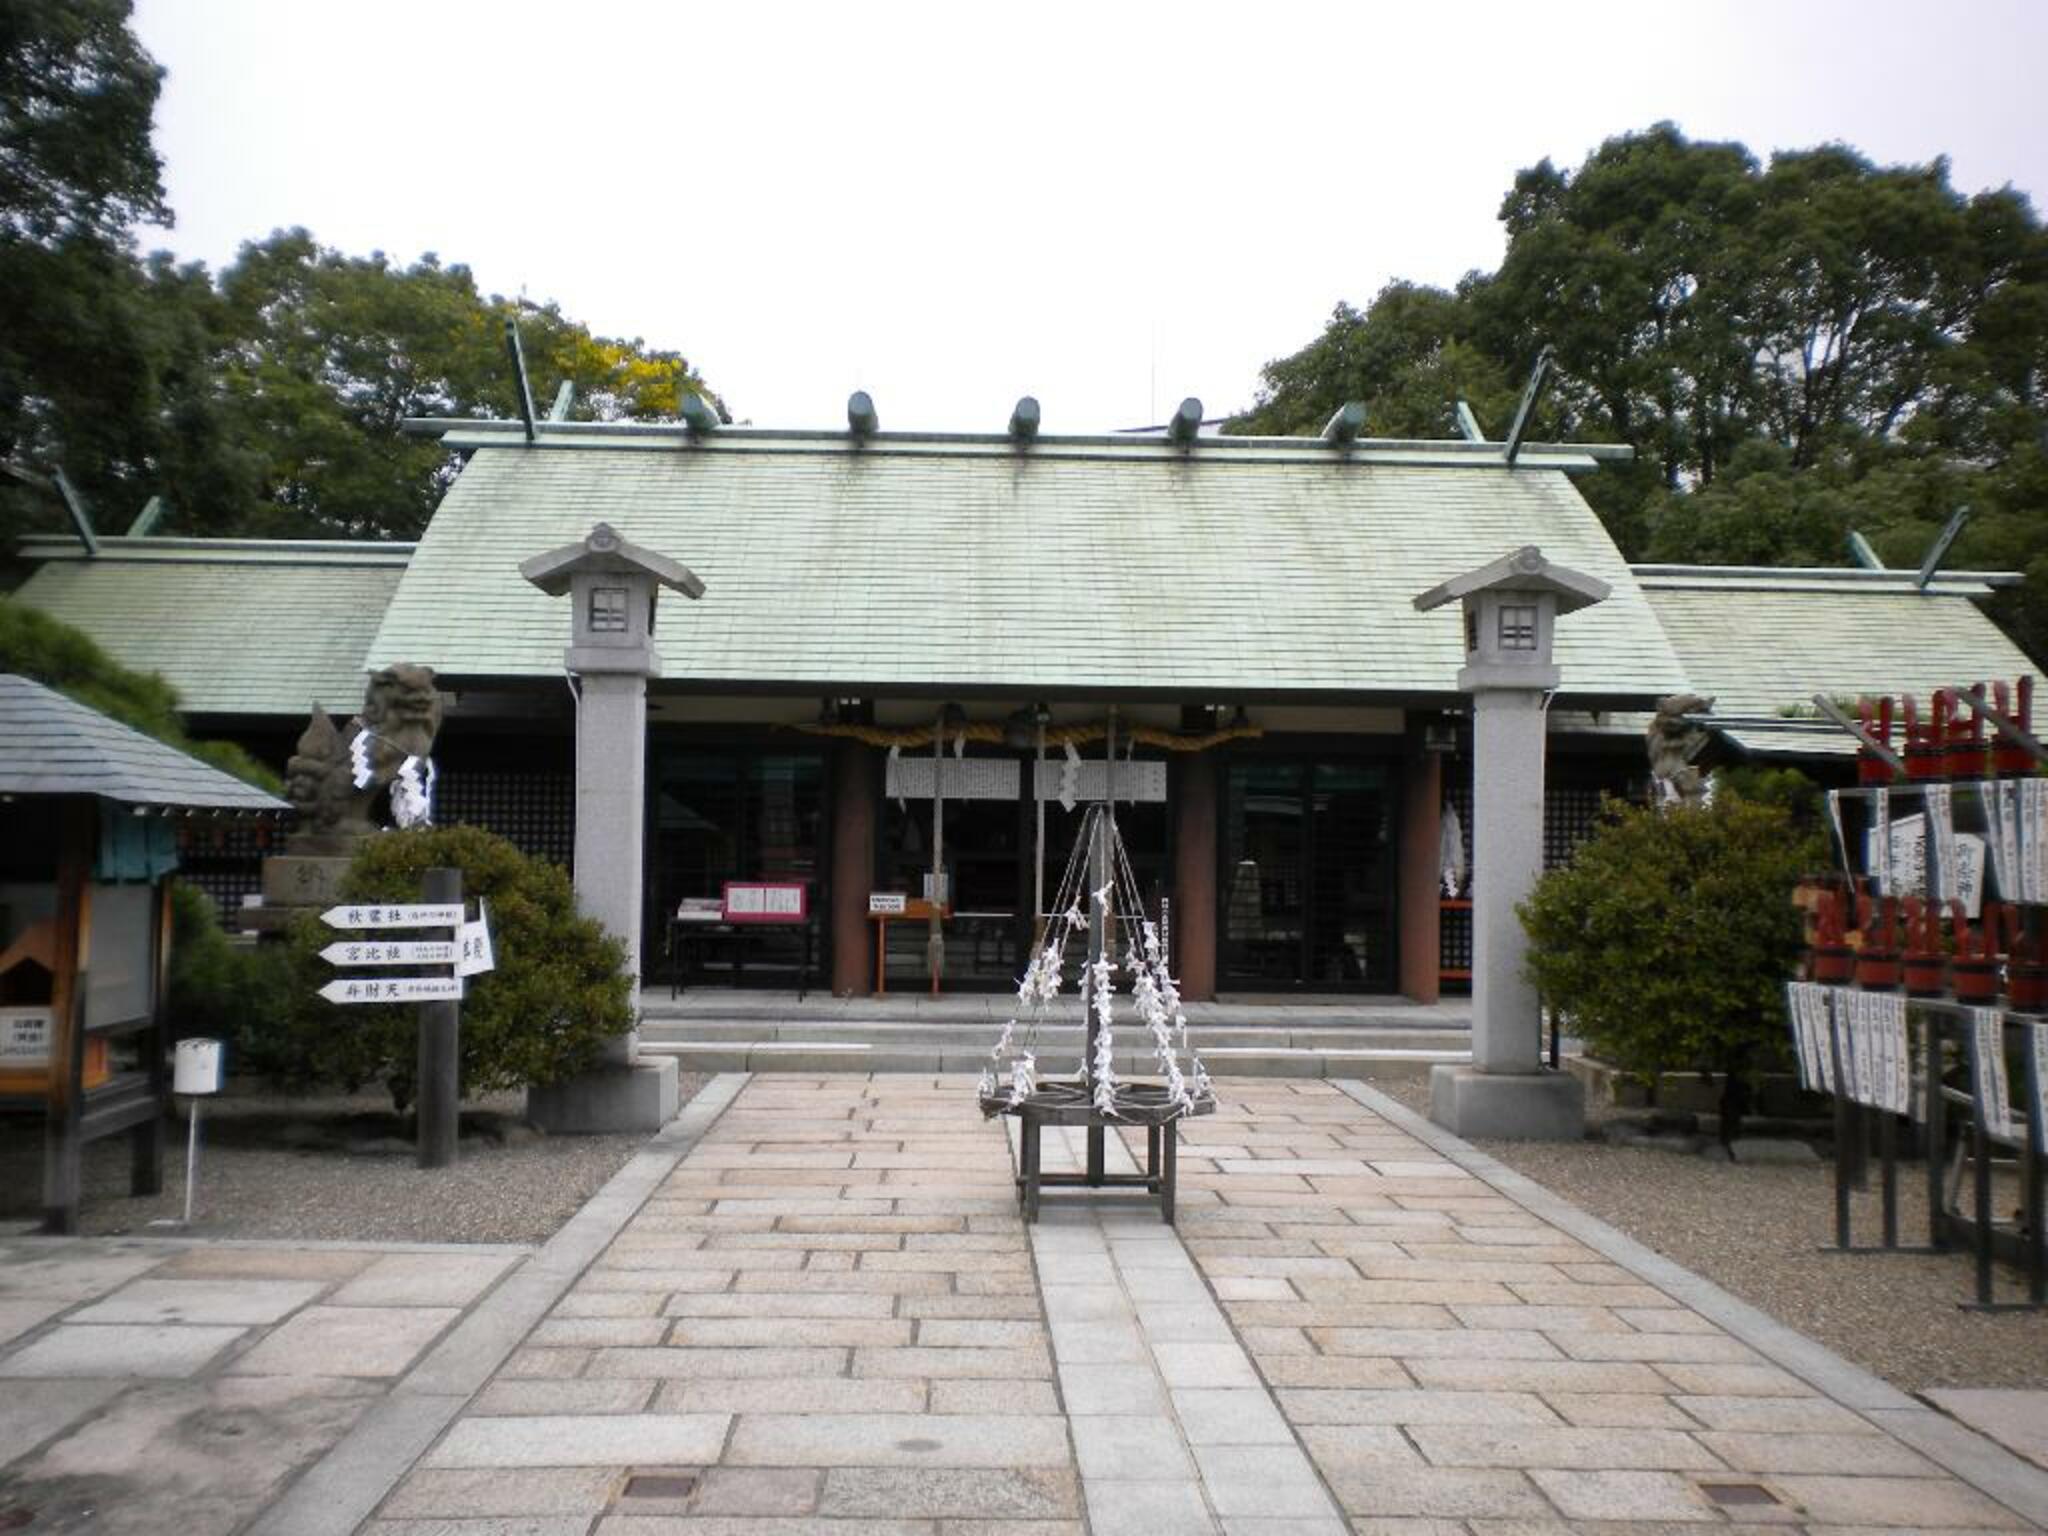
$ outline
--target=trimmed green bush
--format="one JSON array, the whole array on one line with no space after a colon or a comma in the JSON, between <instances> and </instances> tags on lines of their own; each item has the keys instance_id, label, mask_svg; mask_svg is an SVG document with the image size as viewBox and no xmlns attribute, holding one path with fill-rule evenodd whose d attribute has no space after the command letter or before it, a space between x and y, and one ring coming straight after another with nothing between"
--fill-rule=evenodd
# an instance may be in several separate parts
<instances>
[{"instance_id":1,"label":"trimmed green bush","mask_svg":"<svg viewBox=\"0 0 2048 1536\"><path fill-rule=\"evenodd\" d=\"M213 900L196 887L176 882L172 888L172 933L168 972L168 1001L172 1038L207 1037L227 1043L229 1071L275 1077L287 1063L273 1060L280 1033L277 1025L292 1013L296 1000L296 979L290 956L282 947L235 943L222 929Z\"/></svg>"},{"instance_id":2,"label":"trimmed green bush","mask_svg":"<svg viewBox=\"0 0 2048 1536\"><path fill-rule=\"evenodd\" d=\"M1616 1065L1649 1076L1689 1069L1722 1077L1722 1137L1733 1141L1759 1074L1790 1059L1782 990L1803 948L1802 921L1790 898L1795 884L1823 853L1814 837L1798 833L1786 809L1721 792L1711 805L1656 809L1608 803L1601 823L1566 867L1546 873L1519 912L1531 940L1527 971L1550 1005L1563 1011L1593 1052Z\"/></svg>"},{"instance_id":3,"label":"trimmed green bush","mask_svg":"<svg viewBox=\"0 0 2048 1536\"><path fill-rule=\"evenodd\" d=\"M381 832L364 843L342 884L343 899L352 902L417 902L426 870L443 866L462 870L465 899L488 905L497 969L469 979L460 1019L461 1091L467 1095L558 1081L596 1064L605 1041L631 1028L634 1020L622 945L576 911L570 880L559 867L523 853L507 840L477 828L454 827ZM309 916L294 927L290 942L299 995L283 1043L292 1059L276 1061L270 1075L285 1086L335 1080L352 1089L370 1082L383 1082L402 1111L415 1095L418 1005L337 1007L317 997L317 989L339 973L318 951L343 936Z\"/></svg>"}]
</instances>

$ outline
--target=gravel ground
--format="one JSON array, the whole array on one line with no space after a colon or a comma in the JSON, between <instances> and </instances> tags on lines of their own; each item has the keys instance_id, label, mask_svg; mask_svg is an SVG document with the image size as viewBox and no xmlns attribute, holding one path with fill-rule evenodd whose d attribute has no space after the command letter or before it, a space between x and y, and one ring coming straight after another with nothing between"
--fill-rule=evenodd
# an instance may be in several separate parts
<instances>
[{"instance_id":1,"label":"gravel ground","mask_svg":"<svg viewBox=\"0 0 2048 1536\"><path fill-rule=\"evenodd\" d=\"M1962 1310L1975 1293L1973 1264L1967 1255L1848 1254L1826 1251L1834 1237L1832 1166L1734 1165L1661 1150L1589 1142L1570 1144L1475 1142L1499 1162L1908 1392L1952 1386L2048 1389L2048 1313L1987 1313ZM1903 1164L1900 1176L1900 1241L1924 1241L1927 1209L1922 1164ZM1877 1242L1881 1229L1874 1168L1871 1193L1855 1201L1854 1240ZM1374 1080L1372 1086L1418 1111L1426 1111L1427 1080ZM2019 1271L1999 1266L2000 1296L2012 1300L2022 1294Z\"/></svg>"},{"instance_id":2,"label":"gravel ground","mask_svg":"<svg viewBox=\"0 0 2048 1536\"><path fill-rule=\"evenodd\" d=\"M392 1113L388 1094L283 1099L231 1087L203 1116L195 1221L189 1236L307 1240L536 1243L548 1238L647 1141L642 1135L547 1137L521 1124L522 1093L465 1101L457 1163L447 1170L416 1169L409 1120ZM87 1148L81 1230L90 1235L147 1233L152 1221L183 1215L185 1127L182 1115L168 1135L165 1191L154 1198L129 1197L127 1139L110 1137ZM40 1121L0 1120L0 1220L39 1215ZM687 1072L680 1081L685 1102L707 1079Z\"/></svg>"}]
</instances>

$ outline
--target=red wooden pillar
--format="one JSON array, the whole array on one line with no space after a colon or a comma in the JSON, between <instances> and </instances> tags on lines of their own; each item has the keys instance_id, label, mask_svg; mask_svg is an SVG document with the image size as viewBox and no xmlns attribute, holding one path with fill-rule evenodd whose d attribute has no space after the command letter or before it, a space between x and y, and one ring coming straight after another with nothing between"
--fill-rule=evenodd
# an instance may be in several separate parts
<instances>
[{"instance_id":1,"label":"red wooden pillar","mask_svg":"<svg viewBox=\"0 0 2048 1536\"><path fill-rule=\"evenodd\" d=\"M874 881L875 818L879 791L879 751L855 740L841 740L835 749L833 765L832 884L829 901L832 943L832 991L839 996L861 995L872 991L871 926L867 916L867 898Z\"/></svg>"},{"instance_id":2,"label":"red wooden pillar","mask_svg":"<svg viewBox=\"0 0 2048 1536\"><path fill-rule=\"evenodd\" d=\"M1399 939L1399 983L1402 994L1415 1002L1434 1003L1440 998L1440 908L1442 773L1442 755L1424 749L1420 721L1411 716L1404 757L1404 811L1398 846L1397 913Z\"/></svg>"},{"instance_id":3,"label":"red wooden pillar","mask_svg":"<svg viewBox=\"0 0 2048 1536\"><path fill-rule=\"evenodd\" d=\"M1218 767L1212 753L1189 754L1177 766L1174 793L1175 835L1174 908L1172 926L1173 959L1184 1000L1207 1001L1215 996L1217 971Z\"/></svg>"}]
</instances>

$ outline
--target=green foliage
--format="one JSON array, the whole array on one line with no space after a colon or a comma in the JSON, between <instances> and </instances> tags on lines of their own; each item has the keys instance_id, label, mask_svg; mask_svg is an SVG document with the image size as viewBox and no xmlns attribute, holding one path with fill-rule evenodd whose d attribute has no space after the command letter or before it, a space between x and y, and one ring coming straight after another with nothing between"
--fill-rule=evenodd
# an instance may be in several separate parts
<instances>
[{"instance_id":1,"label":"green foliage","mask_svg":"<svg viewBox=\"0 0 2048 1536\"><path fill-rule=\"evenodd\" d=\"M129 32L129 0L11 0L0 12L0 241L54 242L77 235L118 243L136 219L168 221L160 180L161 164L150 143L151 120L163 73Z\"/></svg>"},{"instance_id":2,"label":"green foliage","mask_svg":"<svg viewBox=\"0 0 2048 1536\"><path fill-rule=\"evenodd\" d=\"M1232 431L1279 435L1314 435L1346 401L1368 403L1368 430L1373 436L1423 438L1456 435L1453 401L1464 398L1483 422L1503 431L1518 399L1519 384L1471 342L1474 318L1467 296L1396 281L1383 289L1364 314L1344 303L1337 306L1320 337L1297 354L1265 365L1258 405L1231 423Z\"/></svg>"},{"instance_id":3,"label":"green foliage","mask_svg":"<svg viewBox=\"0 0 2048 1536\"><path fill-rule=\"evenodd\" d=\"M1976 512L1950 563L2027 570L2026 586L2000 594L1991 611L2026 649L2048 658L2048 444L2048 236L2025 197L2008 188L1967 197L1950 187L1947 163L1881 168L1840 144L1758 159L1740 144L1697 142L1662 124L1604 142L1574 171L1543 162L1518 174L1499 211L1509 244L1497 273L1468 275L1454 294L1396 281L1363 312L1341 305L1320 337L1266 367L1259 402L1240 424L1254 431L1314 432L1345 397L1365 400L1373 433L1450 436L1450 400L1461 393L1498 436L1538 348L1553 344L1559 366L1537 435L1633 445L1635 462L1605 467L1581 487L1629 558L1718 563L1844 565L1848 530L1862 531L1890 564L1913 567L1959 502Z\"/></svg>"},{"instance_id":4,"label":"green foliage","mask_svg":"<svg viewBox=\"0 0 2048 1536\"><path fill-rule=\"evenodd\" d=\"M456 466L436 442L402 435L406 415L509 416L516 410L502 330L507 316L519 316L530 378L543 410L561 381L574 383L579 418L675 418L688 394L718 402L680 354L593 333L555 308L479 294L469 271L425 256L408 268L325 249L299 228L248 243L217 281L201 265L135 256L130 237L139 220L171 223L149 130L162 72L131 33L127 0L12 0L0 9L0 289L10 300L0 335L0 461L40 474L61 466L104 531L123 528L152 494L168 504L162 532L218 535L414 538L423 528ZM0 559L17 532L65 525L61 504L42 486L0 477Z\"/></svg>"},{"instance_id":5,"label":"green foliage","mask_svg":"<svg viewBox=\"0 0 2048 1536\"><path fill-rule=\"evenodd\" d=\"M225 340L215 363L244 442L255 447L254 483L243 503L205 504L177 497L175 523L179 530L408 538L421 532L457 466L438 442L402 435L407 416L512 416L518 408L503 335L505 319L516 316L538 408L546 409L559 382L575 385L577 417L606 419L674 417L685 395L709 393L679 353L648 350L640 341L599 338L555 308L481 296L467 267L443 265L431 254L402 269L378 253L359 259L320 246L301 228L247 244L219 280L220 327Z\"/></svg>"},{"instance_id":6,"label":"green foliage","mask_svg":"<svg viewBox=\"0 0 2048 1536\"><path fill-rule=\"evenodd\" d=\"M158 674L136 672L114 662L86 633L6 598L0 598L0 671L28 677L149 736L257 786L275 792L281 788L279 777L235 743L194 741L186 736L179 717L177 691Z\"/></svg>"},{"instance_id":7,"label":"green foliage","mask_svg":"<svg viewBox=\"0 0 2048 1536\"><path fill-rule=\"evenodd\" d=\"M1784 808L1728 793L1706 807L1645 808L1610 804L1599 828L1579 846L1570 865L1546 873L1519 912L1531 942L1528 971L1549 1004L1563 1010L1594 1052L1621 1067L1653 1076L1682 1069L1721 1074L1735 1091L1787 1056L1782 991L1803 946L1801 917L1790 901L1794 884L1821 855L1816 837L1797 835ZM1724 1092L1724 1120L1739 1119L1742 1093Z\"/></svg>"},{"instance_id":8,"label":"green foliage","mask_svg":"<svg viewBox=\"0 0 2048 1536\"><path fill-rule=\"evenodd\" d=\"M195 887L174 882L171 892L173 910L172 943L168 969L168 1002L173 1038L204 1037L226 1041L231 1072L264 1072L274 1033L273 1023L288 1016L296 1002L296 980L288 953L280 946L236 943L222 930L213 900Z\"/></svg>"},{"instance_id":9,"label":"green foliage","mask_svg":"<svg viewBox=\"0 0 2048 1536\"><path fill-rule=\"evenodd\" d=\"M592 920L576 915L570 882L560 867L524 854L506 840L478 829L456 827L382 833L368 840L353 861L342 888L346 901L418 902L426 870L447 866L462 870L465 896L488 903L497 969L469 980L460 1023L461 1087L465 1095L557 1081L595 1064L606 1041L634 1024L622 946ZM415 1094L417 1007L332 1006L314 995L336 972L317 952L339 935L309 917L290 936L297 1002L257 1055L262 1071L282 1086L300 1090L319 1082L384 1083L402 1110Z\"/></svg>"},{"instance_id":10,"label":"green foliage","mask_svg":"<svg viewBox=\"0 0 2048 1536\"><path fill-rule=\"evenodd\" d=\"M1814 840L1802 852L1808 867L1825 857L1826 846L1818 840L1823 832L1821 817L1824 803L1821 786L1799 768L1742 765L1718 769L1713 776L1716 794L1734 795L1749 802L1776 807L1784 811L1797 835Z\"/></svg>"}]
</instances>

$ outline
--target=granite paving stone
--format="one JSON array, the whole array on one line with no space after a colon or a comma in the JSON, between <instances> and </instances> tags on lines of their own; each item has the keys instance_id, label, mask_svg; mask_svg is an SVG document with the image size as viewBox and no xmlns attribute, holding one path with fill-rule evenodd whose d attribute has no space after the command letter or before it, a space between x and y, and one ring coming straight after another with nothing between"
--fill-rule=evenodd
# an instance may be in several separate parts
<instances>
[{"instance_id":1,"label":"granite paving stone","mask_svg":"<svg viewBox=\"0 0 2048 1536\"><path fill-rule=\"evenodd\" d=\"M0 1298L0 1344L4 1344L25 1334L65 1310L68 1303L59 1299L29 1299L19 1300Z\"/></svg>"},{"instance_id":2,"label":"granite paving stone","mask_svg":"<svg viewBox=\"0 0 2048 1536\"><path fill-rule=\"evenodd\" d=\"M661 1382L654 1402L657 1410L669 1412L721 1412L735 1414L921 1414L930 1410L930 1386L924 1380L852 1379L841 1377L783 1377L702 1379L692 1376Z\"/></svg>"},{"instance_id":3,"label":"granite paving stone","mask_svg":"<svg viewBox=\"0 0 2048 1536\"><path fill-rule=\"evenodd\" d=\"M1084 1491L1092 1531L1101 1536L1117 1533L1147 1536L1213 1536L1219 1528L1203 1497L1199 1484L1191 1479L1178 1481L1103 1480L1089 1483Z\"/></svg>"},{"instance_id":4,"label":"granite paving stone","mask_svg":"<svg viewBox=\"0 0 2048 1536\"><path fill-rule=\"evenodd\" d=\"M688 1511L696 1516L796 1517L808 1515L818 1509L821 1474L814 1469L749 1468L718 1466L707 1469L695 1494L688 1499Z\"/></svg>"},{"instance_id":5,"label":"granite paving stone","mask_svg":"<svg viewBox=\"0 0 2048 1536\"><path fill-rule=\"evenodd\" d=\"M1176 1480L1194 1477L1194 1466L1178 1425L1172 1415L1147 1416L1116 1415L1094 1418L1076 1432L1076 1451L1082 1476L1087 1480L1111 1479Z\"/></svg>"},{"instance_id":6,"label":"granite paving stone","mask_svg":"<svg viewBox=\"0 0 2048 1536\"><path fill-rule=\"evenodd\" d=\"M1275 1396L1287 1420L1295 1426L1338 1425L1507 1424L1557 1425L1561 1419L1542 1398L1530 1393L1426 1390L1407 1388L1340 1390L1283 1387ZM1648 1404L1648 1397L1631 1397L1619 1401Z\"/></svg>"},{"instance_id":7,"label":"granite paving stone","mask_svg":"<svg viewBox=\"0 0 2048 1536\"><path fill-rule=\"evenodd\" d=\"M1261 1388L1188 1388L1171 1392L1172 1408L1189 1443L1196 1446L1232 1444L1290 1444L1294 1434L1270 1395Z\"/></svg>"},{"instance_id":8,"label":"granite paving stone","mask_svg":"<svg viewBox=\"0 0 2048 1536\"><path fill-rule=\"evenodd\" d=\"M1029 1522L1077 1519L1081 1508L1079 1483L1065 1468L961 1469L912 1467L833 1467L826 1471L817 1510L821 1516L884 1516L935 1517L975 1521L977 1531L992 1529L981 1522Z\"/></svg>"},{"instance_id":9,"label":"granite paving stone","mask_svg":"<svg viewBox=\"0 0 2048 1536\"><path fill-rule=\"evenodd\" d=\"M474 1397L424 1398L396 1378L462 1307L516 1299L526 1281L519 1252L350 1254L311 1263L252 1252L219 1271L162 1249L80 1278L43 1270L38 1293L10 1290L0 1264L0 1308L36 1306L26 1344L0 1343L0 1374L130 1332L203 1380L148 1388L113 1378L29 1379L0 1415L0 1450L106 1442L104 1393L292 1390L282 1368L329 1370L338 1420L371 1401L410 1413L406 1456L365 1536L1083 1536L1628 1536L1688 1531L2020 1530L2020 1518L1944 1468L1949 1442L1876 1412L1864 1419L1776 1360L1823 1381L1806 1356L1753 1346L1742 1322L1399 1111L1316 1078L1222 1081L1218 1114L1186 1127L1178 1227L1139 1194L1062 1191L1027 1229L1012 1194L1011 1124L975 1114L966 1080L932 1075L753 1076L667 1173L646 1173L607 1243L588 1246L506 1340L511 1352ZM1704 1485L1760 1481L1784 1502L1753 1516L1714 1504ZM1048 1171L1079 1167L1081 1131L1047 1131ZM1142 1133L1107 1138L1111 1171L1131 1171ZM694 1486L627 1485L648 1475L694 1477Z\"/></svg>"},{"instance_id":10,"label":"granite paving stone","mask_svg":"<svg viewBox=\"0 0 2048 1536\"><path fill-rule=\"evenodd\" d=\"M607 1348L596 1351L585 1370L590 1377L662 1378L667 1377L717 1378L825 1376L845 1376L849 1350L839 1347L732 1349L661 1347L650 1348Z\"/></svg>"},{"instance_id":11,"label":"granite paving stone","mask_svg":"<svg viewBox=\"0 0 2048 1536\"><path fill-rule=\"evenodd\" d=\"M1331 1498L1300 1448L1289 1446L1217 1446L1203 1448L1198 1455L1204 1491L1213 1507L1223 1516L1325 1517L1333 1512Z\"/></svg>"},{"instance_id":12,"label":"granite paving stone","mask_svg":"<svg viewBox=\"0 0 2048 1536\"><path fill-rule=\"evenodd\" d=\"M1816 1526L1880 1527L1930 1530L1949 1527L2013 1530L2025 1529L2027 1523L1988 1496L1951 1478L1930 1479L1865 1476L1792 1475L1771 1478L1771 1486L1803 1511L1812 1528Z\"/></svg>"},{"instance_id":13,"label":"granite paving stone","mask_svg":"<svg viewBox=\"0 0 2048 1536\"><path fill-rule=\"evenodd\" d=\"M644 1464L692 1464L717 1460L731 1421L726 1414L656 1414L469 1417L459 1420L426 1459L426 1466L481 1468L567 1467L611 1467Z\"/></svg>"},{"instance_id":14,"label":"granite paving stone","mask_svg":"<svg viewBox=\"0 0 2048 1536\"><path fill-rule=\"evenodd\" d=\"M505 1516L594 1516L609 1503L622 1479L619 1473L603 1467L527 1469L494 1467L487 1469L424 1467L414 1470L381 1506L378 1514L387 1520Z\"/></svg>"},{"instance_id":15,"label":"granite paving stone","mask_svg":"<svg viewBox=\"0 0 2048 1536\"><path fill-rule=\"evenodd\" d=\"M470 1256L438 1252L430 1254L390 1254L379 1257L328 1298L336 1306L411 1307L463 1306L473 1301L498 1280L515 1261L511 1255L495 1253Z\"/></svg>"},{"instance_id":16,"label":"granite paving stone","mask_svg":"<svg viewBox=\"0 0 2048 1536\"><path fill-rule=\"evenodd\" d=\"M399 1375L460 1313L455 1307L347 1307L313 1306L300 1311L228 1365L231 1372L255 1375L321 1375L351 1377L389 1377Z\"/></svg>"},{"instance_id":17,"label":"granite paving stone","mask_svg":"<svg viewBox=\"0 0 2048 1536\"><path fill-rule=\"evenodd\" d=\"M319 1281L242 1279L158 1279L153 1277L136 1280L91 1305L73 1312L67 1321L80 1324L142 1324L165 1323L218 1324L273 1324L312 1300L325 1288Z\"/></svg>"},{"instance_id":18,"label":"granite paving stone","mask_svg":"<svg viewBox=\"0 0 2048 1536\"><path fill-rule=\"evenodd\" d=\"M204 1368L247 1331L233 1326L155 1325L109 1325L62 1325L36 1337L0 1360L0 1378L134 1377L173 1378L192 1376Z\"/></svg>"},{"instance_id":19,"label":"granite paving stone","mask_svg":"<svg viewBox=\"0 0 2048 1536\"><path fill-rule=\"evenodd\" d=\"M1720 1511L1695 1483L1675 1473L1659 1471L1602 1471L1533 1469L1529 1476L1567 1519L1586 1521L1642 1521L1719 1522Z\"/></svg>"},{"instance_id":20,"label":"granite paving stone","mask_svg":"<svg viewBox=\"0 0 2048 1536\"><path fill-rule=\"evenodd\" d=\"M149 1273L155 1280L225 1278L257 1280L305 1280L327 1282L349 1279L377 1261L379 1255L373 1251L312 1247L271 1247L224 1244L189 1248L160 1263Z\"/></svg>"},{"instance_id":21,"label":"granite paving stone","mask_svg":"<svg viewBox=\"0 0 2048 1536\"><path fill-rule=\"evenodd\" d=\"M61 1432L123 1390L118 1380L16 1380L0 1393L0 1467L29 1453Z\"/></svg>"},{"instance_id":22,"label":"granite paving stone","mask_svg":"<svg viewBox=\"0 0 2048 1536\"><path fill-rule=\"evenodd\" d=\"M1117 1364L1071 1363L1062 1358L1059 1368L1059 1383L1068 1414L1078 1416L1105 1414L1163 1414L1169 1407L1166 1387L1148 1362Z\"/></svg>"},{"instance_id":23,"label":"granite paving stone","mask_svg":"<svg viewBox=\"0 0 2048 1536\"><path fill-rule=\"evenodd\" d=\"M489 1383L470 1404L467 1411L473 1414L531 1416L552 1412L574 1414L642 1412L657 1393L655 1381L614 1380L563 1380L541 1381L500 1378Z\"/></svg>"},{"instance_id":24,"label":"granite paving stone","mask_svg":"<svg viewBox=\"0 0 2048 1536\"><path fill-rule=\"evenodd\" d=\"M1065 1420L1057 1416L924 1415L912 1422L898 1415L826 1414L783 1415L750 1414L739 1416L724 1456L729 1464L780 1466L1020 1467L1071 1465Z\"/></svg>"}]
</instances>

